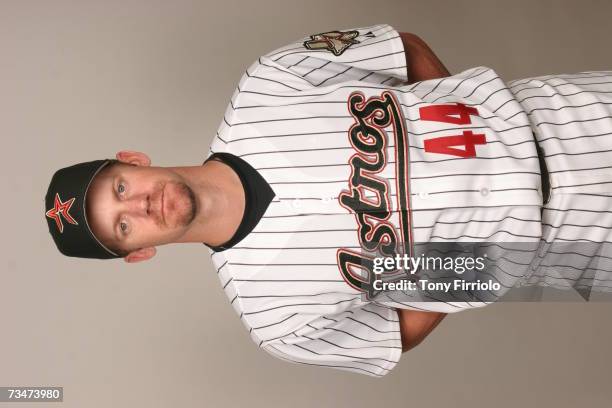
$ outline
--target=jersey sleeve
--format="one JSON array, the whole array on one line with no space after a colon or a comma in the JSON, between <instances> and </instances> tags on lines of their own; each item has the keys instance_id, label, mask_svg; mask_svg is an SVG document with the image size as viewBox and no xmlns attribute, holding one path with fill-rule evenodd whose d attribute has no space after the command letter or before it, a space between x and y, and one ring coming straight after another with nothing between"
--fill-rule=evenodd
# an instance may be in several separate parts
<instances>
[{"instance_id":1,"label":"jersey sleeve","mask_svg":"<svg viewBox=\"0 0 612 408\"><path fill-rule=\"evenodd\" d=\"M383 296L372 302L385 307L391 307L399 309L444 313L449 314L471 309L481 308L494 302L456 302L415 299L409 299L405 298L399 299L394 299L392 296ZM403 293L403 297L411 296L412 294Z\"/></svg>"},{"instance_id":2,"label":"jersey sleeve","mask_svg":"<svg viewBox=\"0 0 612 408\"><path fill-rule=\"evenodd\" d=\"M262 79L262 86L280 90L291 86L294 90L303 90L315 87L328 86L348 81L361 81L392 86L399 85L407 81L407 68L403 44L398 32L388 24L332 31L314 34L271 52L260 58L249 70L257 72L252 74Z\"/></svg>"},{"instance_id":3,"label":"jersey sleeve","mask_svg":"<svg viewBox=\"0 0 612 408\"><path fill-rule=\"evenodd\" d=\"M400 330L397 312L393 309L370 303L359 308L345 311L337 314L319 317L290 335L263 344L262 348L274 356L286 361L299 364L334 368L376 377L383 376L393 369L400 359L402 350Z\"/></svg>"}]
</instances>

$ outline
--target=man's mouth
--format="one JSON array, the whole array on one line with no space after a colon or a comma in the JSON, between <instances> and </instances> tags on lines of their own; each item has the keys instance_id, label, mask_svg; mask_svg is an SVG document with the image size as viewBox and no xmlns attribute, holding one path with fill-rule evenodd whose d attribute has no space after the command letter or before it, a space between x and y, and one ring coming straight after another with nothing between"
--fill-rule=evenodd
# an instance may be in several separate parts
<instances>
[{"instance_id":1,"label":"man's mouth","mask_svg":"<svg viewBox=\"0 0 612 408\"><path fill-rule=\"evenodd\" d=\"M166 185L164 183L164 187L162 189L160 201L161 201L160 208L160 217L163 222L164 226L166 223L165 214L164 201L165 189Z\"/></svg>"}]
</instances>

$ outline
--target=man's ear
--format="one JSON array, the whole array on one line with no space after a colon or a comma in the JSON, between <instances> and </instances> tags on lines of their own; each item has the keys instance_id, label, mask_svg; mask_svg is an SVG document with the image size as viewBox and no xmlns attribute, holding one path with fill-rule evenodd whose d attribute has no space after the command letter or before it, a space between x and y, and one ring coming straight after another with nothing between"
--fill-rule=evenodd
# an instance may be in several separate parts
<instances>
[{"instance_id":1,"label":"man's ear","mask_svg":"<svg viewBox=\"0 0 612 408\"><path fill-rule=\"evenodd\" d=\"M142 152L123 150L125 151L119 151L116 155L117 160L123 163L135 165L140 166L151 166L151 161L149 156Z\"/></svg>"},{"instance_id":2,"label":"man's ear","mask_svg":"<svg viewBox=\"0 0 612 408\"><path fill-rule=\"evenodd\" d=\"M126 256L124 257L124 261L128 263L134 263L144 261L149 259L156 255L156 248L152 247L148 247L146 248L142 248L131 252Z\"/></svg>"}]
</instances>

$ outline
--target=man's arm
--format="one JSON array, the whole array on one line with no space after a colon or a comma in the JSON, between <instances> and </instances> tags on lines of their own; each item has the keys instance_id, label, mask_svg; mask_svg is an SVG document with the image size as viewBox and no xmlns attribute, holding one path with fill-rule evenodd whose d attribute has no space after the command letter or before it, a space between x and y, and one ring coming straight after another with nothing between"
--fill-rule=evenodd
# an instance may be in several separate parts
<instances>
[{"instance_id":1,"label":"man's arm","mask_svg":"<svg viewBox=\"0 0 612 408\"><path fill-rule=\"evenodd\" d=\"M431 331L433 331L446 315L445 313L419 311L404 309L396 309L398 313L400 327L402 347L402 352L405 352L415 347L423 341Z\"/></svg>"},{"instance_id":2,"label":"man's arm","mask_svg":"<svg viewBox=\"0 0 612 408\"><path fill-rule=\"evenodd\" d=\"M431 49L422 39L415 35L410 33L399 33L403 43L406 57L408 78L410 83L450 76L450 73ZM419 344L432 332L447 314L435 312L416 311L405 309L397 309L399 319L402 343L402 351L405 352L415 347Z\"/></svg>"},{"instance_id":3,"label":"man's arm","mask_svg":"<svg viewBox=\"0 0 612 408\"><path fill-rule=\"evenodd\" d=\"M407 72L409 83L411 83L450 76L449 72L439 59L425 42L420 38L414 34L410 33L399 33L404 46L407 66Z\"/></svg>"}]
</instances>

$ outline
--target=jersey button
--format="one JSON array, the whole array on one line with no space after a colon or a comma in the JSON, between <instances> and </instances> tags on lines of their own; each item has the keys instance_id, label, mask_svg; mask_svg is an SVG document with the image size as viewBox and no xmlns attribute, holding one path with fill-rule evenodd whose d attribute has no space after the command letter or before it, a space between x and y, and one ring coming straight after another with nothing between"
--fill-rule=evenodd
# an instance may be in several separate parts
<instances>
[{"instance_id":1,"label":"jersey button","mask_svg":"<svg viewBox=\"0 0 612 408\"><path fill-rule=\"evenodd\" d=\"M418 195L419 198L423 199L427 199L429 196L430 195L426 192L419 192Z\"/></svg>"},{"instance_id":2,"label":"jersey button","mask_svg":"<svg viewBox=\"0 0 612 408\"><path fill-rule=\"evenodd\" d=\"M486 187L482 187L480 190L481 195L483 196L487 196L490 192L490 190Z\"/></svg>"}]
</instances>

